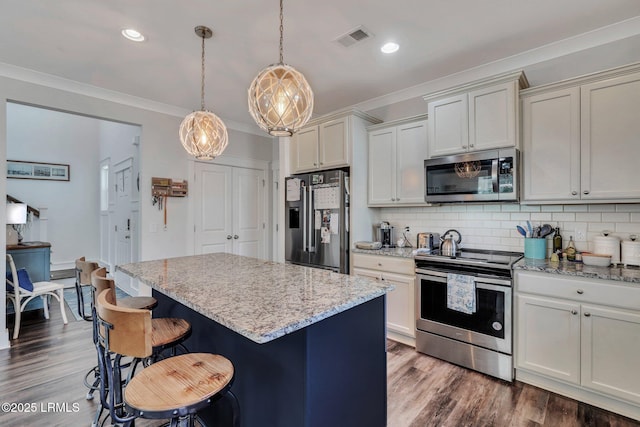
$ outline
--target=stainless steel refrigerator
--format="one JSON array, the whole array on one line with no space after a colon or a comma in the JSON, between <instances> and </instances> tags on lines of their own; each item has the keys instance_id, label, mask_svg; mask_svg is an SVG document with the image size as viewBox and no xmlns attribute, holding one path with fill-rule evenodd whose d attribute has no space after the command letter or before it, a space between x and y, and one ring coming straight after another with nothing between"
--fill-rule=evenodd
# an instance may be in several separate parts
<instances>
[{"instance_id":1,"label":"stainless steel refrigerator","mask_svg":"<svg viewBox=\"0 0 640 427\"><path fill-rule=\"evenodd\" d=\"M286 219L285 236L285 260L290 263L327 269L348 274L349 270L349 178L347 172L340 170L333 170L314 173L294 175L286 178L285 215Z\"/></svg>"}]
</instances>

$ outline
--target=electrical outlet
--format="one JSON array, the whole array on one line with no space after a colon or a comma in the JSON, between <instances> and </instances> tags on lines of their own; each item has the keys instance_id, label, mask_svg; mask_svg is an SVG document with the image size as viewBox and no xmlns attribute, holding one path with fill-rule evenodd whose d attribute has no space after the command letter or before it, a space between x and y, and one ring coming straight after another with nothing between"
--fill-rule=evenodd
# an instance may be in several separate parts
<instances>
[{"instance_id":1,"label":"electrical outlet","mask_svg":"<svg viewBox=\"0 0 640 427\"><path fill-rule=\"evenodd\" d=\"M575 236L574 234L575 241L585 242L587 239L587 228L586 224L582 225L576 225L575 230Z\"/></svg>"}]
</instances>

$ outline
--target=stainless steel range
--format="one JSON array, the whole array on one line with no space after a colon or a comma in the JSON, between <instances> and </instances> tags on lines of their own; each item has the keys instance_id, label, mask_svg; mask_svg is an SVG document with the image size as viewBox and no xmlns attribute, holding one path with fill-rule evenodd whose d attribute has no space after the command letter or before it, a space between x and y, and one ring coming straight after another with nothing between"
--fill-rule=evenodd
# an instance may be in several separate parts
<instances>
[{"instance_id":1,"label":"stainless steel range","mask_svg":"<svg viewBox=\"0 0 640 427\"><path fill-rule=\"evenodd\" d=\"M522 253L471 249L463 249L454 256L441 256L438 250L428 254L416 254L416 314L416 350L508 381L513 381L512 338L512 265L522 257Z\"/></svg>"}]
</instances>

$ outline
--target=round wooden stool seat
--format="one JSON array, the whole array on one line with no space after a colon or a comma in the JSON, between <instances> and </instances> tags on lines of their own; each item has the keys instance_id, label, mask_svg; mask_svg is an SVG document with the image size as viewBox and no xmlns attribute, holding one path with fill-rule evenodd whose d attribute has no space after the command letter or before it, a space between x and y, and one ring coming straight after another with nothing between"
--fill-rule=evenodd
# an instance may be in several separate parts
<instances>
[{"instance_id":1,"label":"round wooden stool seat","mask_svg":"<svg viewBox=\"0 0 640 427\"><path fill-rule=\"evenodd\" d=\"M124 390L124 403L140 416L147 418L170 418L192 414L210 404L211 398L223 390L230 384L234 375L234 366L228 359L220 355L205 353L189 353L162 360L147 367L133 377Z\"/></svg>"},{"instance_id":2,"label":"round wooden stool seat","mask_svg":"<svg viewBox=\"0 0 640 427\"><path fill-rule=\"evenodd\" d=\"M183 319L177 318L156 318L151 319L152 325L152 337L151 339L154 350L178 343L187 338L191 331L191 327L190 323Z\"/></svg>"},{"instance_id":3,"label":"round wooden stool seat","mask_svg":"<svg viewBox=\"0 0 640 427\"><path fill-rule=\"evenodd\" d=\"M117 305L122 307L136 309L145 309L149 310L155 308L158 303L156 299L152 297L137 296L135 297L130 297L119 299L117 301Z\"/></svg>"}]
</instances>

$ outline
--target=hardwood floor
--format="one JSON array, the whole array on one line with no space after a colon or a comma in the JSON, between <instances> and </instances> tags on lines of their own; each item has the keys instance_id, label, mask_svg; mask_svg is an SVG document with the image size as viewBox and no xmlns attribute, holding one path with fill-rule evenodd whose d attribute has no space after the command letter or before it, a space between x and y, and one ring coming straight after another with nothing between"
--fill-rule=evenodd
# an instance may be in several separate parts
<instances>
[{"instance_id":1,"label":"hardwood floor","mask_svg":"<svg viewBox=\"0 0 640 427\"><path fill-rule=\"evenodd\" d=\"M518 382L511 384L415 352L413 348L388 340L388 427L464 426L513 426L640 427L639 422ZM0 426L89 426L96 410L96 402L84 399L87 391L83 384L83 376L96 363L95 351L91 339L91 323L82 321L74 321L68 312L70 323L64 326L59 313L52 309L51 320L45 321L37 313L26 317L18 340L13 341L10 349L0 350L0 401L35 405L34 412L0 412ZM159 422L137 422L136 426L157 426ZM49 408L48 403L59 404Z\"/></svg>"},{"instance_id":2,"label":"hardwood floor","mask_svg":"<svg viewBox=\"0 0 640 427\"><path fill-rule=\"evenodd\" d=\"M415 352L413 348L393 341L388 341L387 348L388 372L388 427L463 426L505 426L604 427L623 427L640 426L640 422L519 382L509 383Z\"/></svg>"}]
</instances>

